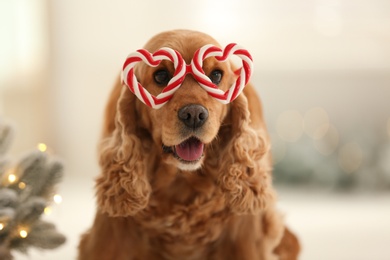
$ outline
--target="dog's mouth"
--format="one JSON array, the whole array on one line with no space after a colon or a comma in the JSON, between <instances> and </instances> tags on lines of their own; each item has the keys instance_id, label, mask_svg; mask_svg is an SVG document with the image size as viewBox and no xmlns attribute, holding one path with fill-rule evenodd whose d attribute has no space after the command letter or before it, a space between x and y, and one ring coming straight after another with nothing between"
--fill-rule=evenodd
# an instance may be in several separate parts
<instances>
[{"instance_id":1,"label":"dog's mouth","mask_svg":"<svg viewBox=\"0 0 390 260\"><path fill-rule=\"evenodd\" d=\"M201 142L198 138L194 137L190 137L179 144L172 146L167 146L163 145L163 152L166 153L172 153L174 157L184 163L196 163L202 158L204 149L204 143Z\"/></svg>"}]
</instances>

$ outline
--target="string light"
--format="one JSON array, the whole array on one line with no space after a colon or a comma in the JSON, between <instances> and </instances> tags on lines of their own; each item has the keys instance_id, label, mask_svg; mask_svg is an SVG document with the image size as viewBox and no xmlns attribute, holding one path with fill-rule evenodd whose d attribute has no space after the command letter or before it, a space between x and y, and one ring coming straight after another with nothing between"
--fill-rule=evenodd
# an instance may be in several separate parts
<instances>
[{"instance_id":1,"label":"string light","mask_svg":"<svg viewBox=\"0 0 390 260\"><path fill-rule=\"evenodd\" d=\"M44 212L44 214L49 215L52 213L52 209L49 207L45 207Z\"/></svg>"},{"instance_id":2,"label":"string light","mask_svg":"<svg viewBox=\"0 0 390 260\"><path fill-rule=\"evenodd\" d=\"M28 236L28 232L24 229L20 229L19 232L20 237L22 238L26 238Z\"/></svg>"},{"instance_id":3,"label":"string light","mask_svg":"<svg viewBox=\"0 0 390 260\"><path fill-rule=\"evenodd\" d=\"M7 185L12 184L14 184L18 179L16 171L17 173L17 171L15 167L12 167L6 171L4 175L3 184Z\"/></svg>"},{"instance_id":4,"label":"string light","mask_svg":"<svg viewBox=\"0 0 390 260\"><path fill-rule=\"evenodd\" d=\"M39 143L37 146L37 149L42 152L46 152L47 150L47 145L43 143Z\"/></svg>"},{"instance_id":5,"label":"string light","mask_svg":"<svg viewBox=\"0 0 390 260\"><path fill-rule=\"evenodd\" d=\"M15 182L16 180L17 179L15 174L12 173L8 175L8 180L10 184L11 182L11 184Z\"/></svg>"},{"instance_id":6,"label":"string light","mask_svg":"<svg viewBox=\"0 0 390 260\"><path fill-rule=\"evenodd\" d=\"M5 249L7 253L12 249L25 251L30 247L40 243L44 240L44 249L55 248L64 243L65 237L54 229L54 225L48 222L50 232L34 232L34 228L39 226L41 215L50 213L53 208L45 208L44 203L60 203L63 197L59 196L52 197L57 193L52 193L53 186L59 181L59 178L53 178L52 176L60 177L62 174L62 164L57 160L49 161L50 151L45 144L41 143L35 147L35 152L30 152L25 158L10 165L3 163L4 172L0 168L0 190L4 189L4 198L1 198L4 205L0 205L0 224L0 250ZM8 132L12 130L5 124L6 131L4 137L7 143L9 138ZM32 193L36 195L36 201L30 201ZM4 126L0 124L0 128ZM0 255L0 260L3 259Z\"/></svg>"},{"instance_id":7,"label":"string light","mask_svg":"<svg viewBox=\"0 0 390 260\"><path fill-rule=\"evenodd\" d=\"M25 189L26 185L24 182L20 182L18 185L18 186L21 190Z\"/></svg>"},{"instance_id":8,"label":"string light","mask_svg":"<svg viewBox=\"0 0 390 260\"><path fill-rule=\"evenodd\" d=\"M60 204L62 201L62 196L58 194L57 194L53 196L53 199L56 204Z\"/></svg>"}]
</instances>

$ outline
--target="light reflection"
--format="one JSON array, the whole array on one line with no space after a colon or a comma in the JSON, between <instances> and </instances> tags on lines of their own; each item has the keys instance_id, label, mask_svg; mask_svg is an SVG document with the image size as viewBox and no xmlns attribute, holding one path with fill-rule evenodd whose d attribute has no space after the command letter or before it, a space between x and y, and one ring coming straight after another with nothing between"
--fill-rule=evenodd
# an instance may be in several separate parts
<instances>
[{"instance_id":1,"label":"light reflection","mask_svg":"<svg viewBox=\"0 0 390 260\"><path fill-rule=\"evenodd\" d=\"M361 148L358 144L354 142L350 142L342 146L339 152L339 157L338 155L339 163L339 164L343 171L347 173L352 173L359 169L363 159L363 153Z\"/></svg>"},{"instance_id":2,"label":"light reflection","mask_svg":"<svg viewBox=\"0 0 390 260\"><path fill-rule=\"evenodd\" d=\"M323 108L319 107L314 107L307 111L304 116L304 129L305 133L309 135L312 138L317 140L323 138L328 131L329 127L329 118L328 114Z\"/></svg>"},{"instance_id":3,"label":"light reflection","mask_svg":"<svg viewBox=\"0 0 390 260\"><path fill-rule=\"evenodd\" d=\"M298 111L294 110L287 110L280 114L277 120L276 125L276 130L280 138L288 142L294 142L296 141L302 136L303 132L303 118L302 116Z\"/></svg>"}]
</instances>

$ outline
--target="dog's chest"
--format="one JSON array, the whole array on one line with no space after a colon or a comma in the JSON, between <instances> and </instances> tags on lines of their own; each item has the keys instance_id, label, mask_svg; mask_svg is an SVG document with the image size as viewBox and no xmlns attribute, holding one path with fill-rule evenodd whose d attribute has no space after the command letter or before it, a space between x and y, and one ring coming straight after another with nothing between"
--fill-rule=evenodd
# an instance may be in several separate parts
<instances>
[{"instance_id":1,"label":"dog's chest","mask_svg":"<svg viewBox=\"0 0 390 260\"><path fill-rule=\"evenodd\" d=\"M180 240L180 243L191 244L199 243L204 244L215 240L220 236L229 217L229 215L223 195L216 189L195 190L194 186L182 185L177 185L166 192L160 192L152 195L148 207L140 214L136 217L136 221L151 234L169 243Z\"/></svg>"}]
</instances>

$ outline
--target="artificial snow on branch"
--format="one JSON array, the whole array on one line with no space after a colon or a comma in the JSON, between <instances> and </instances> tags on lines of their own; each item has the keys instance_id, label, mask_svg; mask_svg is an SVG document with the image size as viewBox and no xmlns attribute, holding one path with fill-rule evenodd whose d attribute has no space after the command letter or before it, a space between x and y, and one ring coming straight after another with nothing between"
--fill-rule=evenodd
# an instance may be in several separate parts
<instances>
[{"instance_id":1,"label":"artificial snow on branch","mask_svg":"<svg viewBox=\"0 0 390 260\"><path fill-rule=\"evenodd\" d=\"M58 160L53 158L47 153L41 150L32 151L17 162L13 163L5 157L6 152L10 145L13 134L12 128L0 120L0 259L5 260L12 259L12 250L17 250L26 253L30 247L34 247L42 249L54 249L61 245L66 241L65 236L58 232L53 224L47 222L41 219L42 214L49 205L53 202L53 197L58 196L55 192L55 185L59 183L63 175L63 164Z\"/></svg>"}]
</instances>

